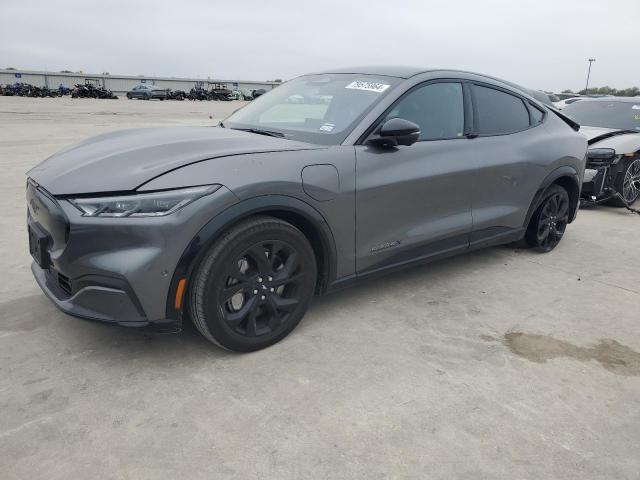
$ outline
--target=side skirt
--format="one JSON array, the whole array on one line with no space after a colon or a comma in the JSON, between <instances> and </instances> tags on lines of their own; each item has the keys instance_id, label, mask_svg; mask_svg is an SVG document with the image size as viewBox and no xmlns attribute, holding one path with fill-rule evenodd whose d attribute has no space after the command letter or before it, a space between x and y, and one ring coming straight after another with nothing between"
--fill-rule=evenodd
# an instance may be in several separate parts
<instances>
[{"instance_id":1,"label":"side skirt","mask_svg":"<svg viewBox=\"0 0 640 480\"><path fill-rule=\"evenodd\" d=\"M512 229L504 229L499 227L494 229L489 229L478 232L470 233L471 243L467 246L458 247L432 254L419 256L408 260L394 263L371 270L367 270L359 273L338 279L330 284L323 294L327 294L347 288L363 281L380 277L390 273L410 268L419 265L425 265L443 259L455 256L461 254L494 246L503 245L521 240L524 236L526 228Z\"/></svg>"}]
</instances>

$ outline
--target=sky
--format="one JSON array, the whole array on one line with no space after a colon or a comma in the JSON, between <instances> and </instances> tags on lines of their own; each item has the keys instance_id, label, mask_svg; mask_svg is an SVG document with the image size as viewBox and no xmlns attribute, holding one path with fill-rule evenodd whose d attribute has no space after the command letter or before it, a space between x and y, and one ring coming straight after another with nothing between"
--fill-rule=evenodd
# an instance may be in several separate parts
<instances>
[{"instance_id":1,"label":"sky","mask_svg":"<svg viewBox=\"0 0 640 480\"><path fill-rule=\"evenodd\" d=\"M216 78L230 80L258 80L289 79L301 74L348 66L395 65L462 69L493 75L528 87L550 91L579 90L585 86L589 58L595 58L589 86L631 87L640 85L640 66L638 50L638 24L640 20L640 0L421 0L315 0L225 0L138 1L2 0L0 11L0 67L57 71L66 70L111 74Z\"/></svg>"}]
</instances>

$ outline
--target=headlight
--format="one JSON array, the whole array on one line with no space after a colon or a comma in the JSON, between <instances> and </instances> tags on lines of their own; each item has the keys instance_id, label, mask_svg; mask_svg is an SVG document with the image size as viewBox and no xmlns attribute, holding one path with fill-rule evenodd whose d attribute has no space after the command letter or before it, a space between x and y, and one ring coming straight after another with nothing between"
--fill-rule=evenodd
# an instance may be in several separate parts
<instances>
[{"instance_id":1,"label":"headlight","mask_svg":"<svg viewBox=\"0 0 640 480\"><path fill-rule=\"evenodd\" d=\"M180 189L120 196L89 198L82 198L68 199L72 204L81 211L83 216L99 217L143 217L168 215L180 209L199 198L217 191L222 186L218 185L209 185Z\"/></svg>"}]
</instances>

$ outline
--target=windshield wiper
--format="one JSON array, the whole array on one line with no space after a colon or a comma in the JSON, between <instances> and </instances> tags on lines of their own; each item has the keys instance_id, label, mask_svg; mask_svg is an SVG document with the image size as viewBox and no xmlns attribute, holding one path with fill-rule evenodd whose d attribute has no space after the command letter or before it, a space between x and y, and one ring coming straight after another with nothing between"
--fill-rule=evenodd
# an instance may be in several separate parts
<instances>
[{"instance_id":1,"label":"windshield wiper","mask_svg":"<svg viewBox=\"0 0 640 480\"><path fill-rule=\"evenodd\" d=\"M280 138L284 138L285 136L283 133L279 132L261 129L253 128L232 128L235 130L245 131L248 132L263 135L275 137Z\"/></svg>"}]
</instances>

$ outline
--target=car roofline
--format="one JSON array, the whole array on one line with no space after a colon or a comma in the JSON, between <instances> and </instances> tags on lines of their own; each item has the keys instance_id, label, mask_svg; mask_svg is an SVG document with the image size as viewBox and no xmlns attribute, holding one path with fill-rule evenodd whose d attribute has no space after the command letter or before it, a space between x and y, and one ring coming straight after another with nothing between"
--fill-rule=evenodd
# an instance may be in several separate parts
<instances>
[{"instance_id":1,"label":"car roofline","mask_svg":"<svg viewBox=\"0 0 640 480\"><path fill-rule=\"evenodd\" d=\"M499 81L509 85L511 83L492 76L476 72L458 69L448 68L434 68L403 66L361 66L359 67L353 67L341 68L310 73L302 75L331 74L375 75L380 76L394 77L404 79L408 79L425 73L444 72L448 72L460 74L470 74L484 77L495 81Z\"/></svg>"},{"instance_id":2,"label":"car roofline","mask_svg":"<svg viewBox=\"0 0 640 480\"><path fill-rule=\"evenodd\" d=\"M429 73L444 72L468 75L484 78L492 82L496 82L513 89L523 92L540 104L541 102L535 99L531 93L536 90L493 76L468 70L445 68L433 68L402 66L364 66L362 67L353 67L341 68L306 74L301 76L321 74L350 74L371 75L393 77L407 80L418 75Z\"/></svg>"}]
</instances>

